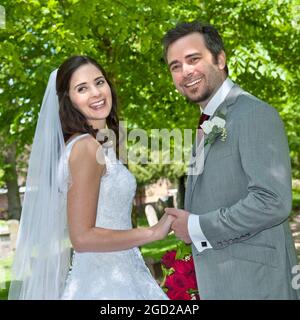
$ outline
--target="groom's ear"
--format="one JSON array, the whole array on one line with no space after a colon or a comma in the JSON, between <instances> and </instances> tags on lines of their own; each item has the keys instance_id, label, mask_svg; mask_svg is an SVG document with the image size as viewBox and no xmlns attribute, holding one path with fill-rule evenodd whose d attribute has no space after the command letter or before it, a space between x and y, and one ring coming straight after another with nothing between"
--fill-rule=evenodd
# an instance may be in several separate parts
<instances>
[{"instance_id":1,"label":"groom's ear","mask_svg":"<svg viewBox=\"0 0 300 320\"><path fill-rule=\"evenodd\" d=\"M217 63L220 70L224 70L226 65L226 55L224 51L222 49L218 56L218 60Z\"/></svg>"}]
</instances>

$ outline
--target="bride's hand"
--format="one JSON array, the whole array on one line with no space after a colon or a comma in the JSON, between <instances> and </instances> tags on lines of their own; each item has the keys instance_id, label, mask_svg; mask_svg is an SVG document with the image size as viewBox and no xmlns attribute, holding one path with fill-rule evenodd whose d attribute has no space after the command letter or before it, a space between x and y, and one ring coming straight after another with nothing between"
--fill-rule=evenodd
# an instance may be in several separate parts
<instances>
[{"instance_id":1,"label":"bride's hand","mask_svg":"<svg viewBox=\"0 0 300 320\"><path fill-rule=\"evenodd\" d=\"M165 238L168 234L170 230L171 226L173 222L176 218L172 216L165 213L159 221L158 223L151 227L149 228L152 229L154 232L154 236L155 240L161 240Z\"/></svg>"}]
</instances>

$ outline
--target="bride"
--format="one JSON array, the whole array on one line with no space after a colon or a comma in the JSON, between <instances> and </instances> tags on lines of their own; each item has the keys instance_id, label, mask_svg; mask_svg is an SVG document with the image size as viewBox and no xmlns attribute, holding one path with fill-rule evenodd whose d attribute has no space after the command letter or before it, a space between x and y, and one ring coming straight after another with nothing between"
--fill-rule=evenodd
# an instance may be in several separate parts
<instances>
[{"instance_id":1,"label":"bride","mask_svg":"<svg viewBox=\"0 0 300 320\"><path fill-rule=\"evenodd\" d=\"M164 238L168 234L173 217L164 215L156 225L146 228L131 228L131 209L136 187L135 179L118 158L118 144L101 143L96 139L98 135L106 126L113 131L118 140L119 129L118 124L116 94L102 67L94 60L86 56L74 56L65 61L58 70L51 73L43 101L35 134L30 159L19 234L12 273L13 278L9 293L9 299L168 299L157 283L146 266L137 247ZM71 245L74 250L70 264Z\"/></svg>"}]
</instances>

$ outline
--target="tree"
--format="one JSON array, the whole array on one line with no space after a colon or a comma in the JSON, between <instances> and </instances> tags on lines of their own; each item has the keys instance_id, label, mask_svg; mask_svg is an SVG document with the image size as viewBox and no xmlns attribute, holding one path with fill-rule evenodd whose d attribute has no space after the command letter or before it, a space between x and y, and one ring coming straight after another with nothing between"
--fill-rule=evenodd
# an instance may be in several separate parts
<instances>
[{"instance_id":1,"label":"tree","mask_svg":"<svg viewBox=\"0 0 300 320\"><path fill-rule=\"evenodd\" d=\"M229 62L230 76L241 86L277 108L285 122L290 144L294 177L300 177L300 126L299 97L299 7L294 0L267 0L258 2L253 0L226 0L222 1L200 0L185 1L167 0L156 1L144 0L125 1L121 0L49 0L3 0L2 4L6 10L6 29L0 29L0 129L2 148L0 155L0 180L14 194L5 179L8 168L18 173L25 163L20 159L25 158L32 140L39 110L49 74L66 58L75 54L86 54L92 56L102 64L115 84L119 95L121 119L127 120L129 131L139 127L150 133L152 129L196 128L199 111L197 106L190 104L175 91L167 67L162 58L161 38L166 30L175 25L178 21L200 19L214 24L223 36ZM184 174L184 166L146 166L132 167L136 174L139 184L146 183L160 175L176 179ZM5 153L12 144L15 149L16 166L9 165L4 161ZM16 181L17 174L12 175Z\"/></svg>"}]
</instances>

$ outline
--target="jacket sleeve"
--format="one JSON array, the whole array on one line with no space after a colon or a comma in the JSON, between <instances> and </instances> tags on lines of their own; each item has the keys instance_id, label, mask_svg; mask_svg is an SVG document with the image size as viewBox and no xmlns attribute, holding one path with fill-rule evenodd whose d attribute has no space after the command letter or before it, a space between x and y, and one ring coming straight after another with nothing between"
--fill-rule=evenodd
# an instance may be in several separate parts
<instances>
[{"instance_id":1,"label":"jacket sleeve","mask_svg":"<svg viewBox=\"0 0 300 320\"><path fill-rule=\"evenodd\" d=\"M216 210L203 214L198 218L203 231L213 248L217 249L225 247L233 243L243 241L266 229L270 228L281 223L288 218L291 210L292 199L291 184L291 169L288 144L284 129L283 123L275 109L265 104L258 104L251 107L249 111L241 118L238 129L239 133L238 146L240 157L242 167L247 177L248 182L247 189L248 193L246 197L240 200L230 207L222 207Z\"/></svg>"}]
</instances>

